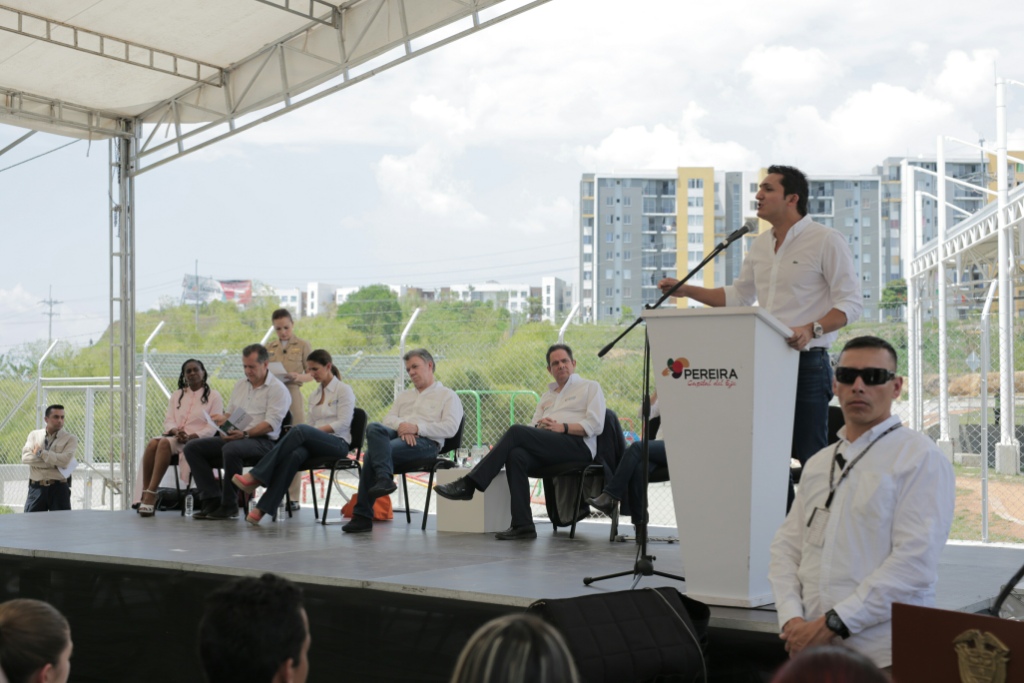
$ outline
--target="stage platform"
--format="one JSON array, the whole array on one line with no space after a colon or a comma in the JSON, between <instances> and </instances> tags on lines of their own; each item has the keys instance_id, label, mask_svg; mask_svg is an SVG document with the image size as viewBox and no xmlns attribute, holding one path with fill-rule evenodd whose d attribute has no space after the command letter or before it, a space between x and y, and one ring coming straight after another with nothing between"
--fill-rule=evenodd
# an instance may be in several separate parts
<instances>
[{"instance_id":1,"label":"stage platform","mask_svg":"<svg viewBox=\"0 0 1024 683\"><path fill-rule=\"evenodd\" d=\"M568 597L629 589L633 579L624 577L584 587L582 578L633 568L636 544L608 542L608 524L580 523L575 539L539 520L537 541L499 542L489 534L436 533L431 516L426 531L420 531L418 514L408 526L403 517L376 525L372 534L345 535L338 526L314 524L310 507L292 518L254 528L242 521L199 521L166 511L146 520L132 512L106 511L4 515L0 520L0 597L39 597L52 601L70 617L75 641L75 681L198 681L194 637L204 594L228 577L274 571L304 585L313 634L311 681L332 680L343 672L352 681L445 681L461 645L477 626L495 615L523 609L537 599ZM983 609L1024 560L1024 548L950 544L943 553L937 601L940 608L968 611ZM782 655L773 609L712 608L713 647L718 651L740 648L750 654L750 672ZM677 544L651 543L658 571L682 574L682 558ZM729 666L720 661L714 680L758 680L738 663L740 652L728 652ZM685 590L685 584L658 577L644 577L640 587L668 585ZM674 529L652 528L652 535L673 536Z\"/></svg>"}]
</instances>

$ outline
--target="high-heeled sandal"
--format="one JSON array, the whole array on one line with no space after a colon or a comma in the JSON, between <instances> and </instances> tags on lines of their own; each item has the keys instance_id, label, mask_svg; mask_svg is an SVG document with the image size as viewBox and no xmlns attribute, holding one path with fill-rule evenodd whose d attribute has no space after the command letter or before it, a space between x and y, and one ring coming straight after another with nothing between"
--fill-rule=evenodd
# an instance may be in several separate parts
<instances>
[{"instance_id":1,"label":"high-heeled sandal","mask_svg":"<svg viewBox=\"0 0 1024 683\"><path fill-rule=\"evenodd\" d=\"M255 526L259 526L261 520L265 513L258 509L259 508L255 508L246 515L245 521L251 525Z\"/></svg>"},{"instance_id":2,"label":"high-heeled sandal","mask_svg":"<svg viewBox=\"0 0 1024 683\"><path fill-rule=\"evenodd\" d=\"M147 504L140 501L138 509L138 514L142 517L151 517L155 515L155 502L152 504ZM158 496L157 491L148 490L144 490L142 495L151 494L154 496Z\"/></svg>"},{"instance_id":3,"label":"high-heeled sandal","mask_svg":"<svg viewBox=\"0 0 1024 683\"><path fill-rule=\"evenodd\" d=\"M237 474L232 476L232 483L240 490L247 494L253 494L262 484L249 474Z\"/></svg>"}]
</instances>

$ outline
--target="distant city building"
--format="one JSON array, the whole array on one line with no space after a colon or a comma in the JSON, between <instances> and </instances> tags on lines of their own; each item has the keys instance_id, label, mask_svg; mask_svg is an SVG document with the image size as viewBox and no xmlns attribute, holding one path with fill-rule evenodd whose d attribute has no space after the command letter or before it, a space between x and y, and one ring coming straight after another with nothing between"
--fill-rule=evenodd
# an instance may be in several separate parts
<instances>
[{"instance_id":1,"label":"distant city building","mask_svg":"<svg viewBox=\"0 0 1024 683\"><path fill-rule=\"evenodd\" d=\"M299 288L274 288L274 296L277 298L279 307L287 309L296 320L302 318L306 309L306 299L307 293Z\"/></svg>"},{"instance_id":2,"label":"distant city building","mask_svg":"<svg viewBox=\"0 0 1024 683\"><path fill-rule=\"evenodd\" d=\"M529 304L528 300L532 294L530 284L502 284L492 281L483 283L471 284L452 284L449 289L449 296L451 300L467 302L484 302L489 303L496 307L502 307L514 314L529 314Z\"/></svg>"},{"instance_id":3,"label":"distant city building","mask_svg":"<svg viewBox=\"0 0 1024 683\"><path fill-rule=\"evenodd\" d=\"M562 323L571 310L573 303L573 289L571 284L560 278L552 276L542 277L539 295L541 299L542 311L541 319L557 324Z\"/></svg>"},{"instance_id":4,"label":"distant city building","mask_svg":"<svg viewBox=\"0 0 1024 683\"><path fill-rule=\"evenodd\" d=\"M315 316L325 311L327 306L336 302L339 286L316 282L309 282L307 286L305 306L306 315L311 316Z\"/></svg>"}]
</instances>

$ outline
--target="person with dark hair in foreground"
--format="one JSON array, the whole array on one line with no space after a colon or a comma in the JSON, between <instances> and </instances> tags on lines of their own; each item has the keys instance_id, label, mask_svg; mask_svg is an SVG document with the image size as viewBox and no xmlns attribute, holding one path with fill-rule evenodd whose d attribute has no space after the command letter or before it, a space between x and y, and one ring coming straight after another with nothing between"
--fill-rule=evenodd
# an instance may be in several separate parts
<instances>
[{"instance_id":1,"label":"person with dark hair in foreground","mask_svg":"<svg viewBox=\"0 0 1024 683\"><path fill-rule=\"evenodd\" d=\"M308 654L311 642L308 618L302 603L301 589L287 579L268 573L258 578L248 577L234 580L216 590L207 597L205 610L199 626L199 653L207 683L305 683L309 670Z\"/></svg>"},{"instance_id":2,"label":"person with dark hair in foreground","mask_svg":"<svg viewBox=\"0 0 1024 683\"><path fill-rule=\"evenodd\" d=\"M480 627L465 645L459 657L450 683L579 683L579 677L571 655L563 638L555 628L539 618L525 614L511 614L494 619Z\"/></svg>"},{"instance_id":3,"label":"person with dark hair in foreground","mask_svg":"<svg viewBox=\"0 0 1024 683\"><path fill-rule=\"evenodd\" d=\"M604 430L606 407L603 392L598 382L584 379L575 373L576 365L571 348L564 344L554 344L547 351L547 368L554 380L540 400L529 425L514 425L508 429L496 445L467 475L452 482L433 487L438 495L450 500L471 500L476 490L485 491L501 470L505 469L511 501L511 528L494 535L499 540L536 539L536 533L530 503L529 473L543 467L565 463L589 464L597 455L597 436Z\"/></svg>"},{"instance_id":4,"label":"person with dark hair in foreground","mask_svg":"<svg viewBox=\"0 0 1024 683\"><path fill-rule=\"evenodd\" d=\"M835 646L820 646L805 651L782 666L772 679L771 683L890 683L889 677L884 673L867 657L847 648Z\"/></svg>"},{"instance_id":5,"label":"person with dark hair in foreground","mask_svg":"<svg viewBox=\"0 0 1024 683\"><path fill-rule=\"evenodd\" d=\"M902 378L897 375L897 355L892 346L881 338L865 336L852 339L843 348L833 381L845 421L837 443L818 452L807 463L794 504L772 542L769 572L782 638L791 657L810 647L831 643L842 644L869 657L879 668L892 666L892 603L934 606L939 559L949 534L954 512L955 480L952 466L933 441L921 433L903 427L890 408L902 389Z\"/></svg>"},{"instance_id":6,"label":"person with dark hair in foreground","mask_svg":"<svg viewBox=\"0 0 1024 683\"><path fill-rule=\"evenodd\" d=\"M14 599L0 605L0 681L5 673L9 683L64 683L69 680L71 658L73 647L68 622L58 610L46 602L32 599Z\"/></svg>"},{"instance_id":7,"label":"person with dark hair in foreground","mask_svg":"<svg viewBox=\"0 0 1024 683\"><path fill-rule=\"evenodd\" d=\"M794 167L775 165L769 167L756 195L758 218L773 226L753 239L738 276L730 285L712 289L686 284L676 290L675 297L687 297L709 306L751 306L755 302L793 330L786 343L800 353L798 370L791 455L802 464L828 443L828 404L832 397L832 378L828 350L837 337L837 331L860 318L863 308L860 282L846 237L836 229L812 221L808 213L808 182L804 174ZM679 281L668 277L658 282L662 292L668 292ZM787 508L792 502L794 487L790 481Z\"/></svg>"},{"instance_id":8,"label":"person with dark hair in foreground","mask_svg":"<svg viewBox=\"0 0 1024 683\"><path fill-rule=\"evenodd\" d=\"M78 442L77 437L64 429L65 413L63 405L53 404L45 408L45 428L30 432L22 452L22 463L29 465L29 490L23 512L71 510L71 480L69 471L67 478L60 470L68 468L74 458Z\"/></svg>"}]
</instances>

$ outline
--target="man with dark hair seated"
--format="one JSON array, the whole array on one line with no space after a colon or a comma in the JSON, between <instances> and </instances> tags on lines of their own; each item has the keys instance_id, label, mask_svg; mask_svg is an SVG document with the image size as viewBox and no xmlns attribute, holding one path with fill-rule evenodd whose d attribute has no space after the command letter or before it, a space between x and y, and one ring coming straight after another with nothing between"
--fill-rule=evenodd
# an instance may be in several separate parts
<instances>
[{"instance_id":1,"label":"man with dark hair seated","mask_svg":"<svg viewBox=\"0 0 1024 683\"><path fill-rule=\"evenodd\" d=\"M606 407L603 392L598 382L584 379L575 373L576 365L571 348L564 344L554 344L547 351L547 369L554 379L538 404L530 425L512 425L495 446L467 475L447 484L434 486L438 495L451 500L470 500L476 490L484 491L504 467L511 499L511 528L494 535L499 540L535 539L536 535L530 504L529 472L560 463L592 463L597 451L597 436L604 430Z\"/></svg>"},{"instance_id":2,"label":"man with dark hair seated","mask_svg":"<svg viewBox=\"0 0 1024 683\"><path fill-rule=\"evenodd\" d=\"M268 371L269 357L267 349L260 344L251 344L242 350L244 376L233 388L230 399L223 415L211 415L211 419L222 428L216 436L188 441L183 451L200 493L202 507L193 515L193 519L225 520L238 518L237 491L230 483L234 475L241 474L244 460L257 460L273 449L281 433L282 425L291 404L291 397L285 385ZM230 428L225 435L223 428L237 408L243 409L251 423L246 429ZM224 486L214 475L212 461L222 458Z\"/></svg>"},{"instance_id":3,"label":"man with dark hair seated","mask_svg":"<svg viewBox=\"0 0 1024 683\"><path fill-rule=\"evenodd\" d=\"M301 589L286 579L268 573L258 578L243 578L232 581L209 595L199 629L199 652L207 683L305 683L309 669L308 654L311 642L308 618L303 606Z\"/></svg>"}]
</instances>

